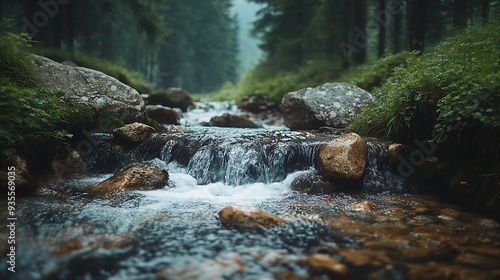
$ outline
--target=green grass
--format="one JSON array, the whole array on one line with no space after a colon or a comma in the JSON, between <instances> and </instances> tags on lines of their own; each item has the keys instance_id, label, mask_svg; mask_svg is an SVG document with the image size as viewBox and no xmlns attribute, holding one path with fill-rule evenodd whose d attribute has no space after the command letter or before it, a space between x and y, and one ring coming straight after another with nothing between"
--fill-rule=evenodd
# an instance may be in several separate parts
<instances>
[{"instance_id":1,"label":"green grass","mask_svg":"<svg viewBox=\"0 0 500 280\"><path fill-rule=\"evenodd\" d=\"M12 82L20 86L29 87L36 87L39 81L37 77L35 65L32 63L33 59L29 54L28 50L31 46L31 41L28 36L24 34L18 35L6 32L2 32L0 27L0 76L7 78Z\"/></svg>"},{"instance_id":2,"label":"green grass","mask_svg":"<svg viewBox=\"0 0 500 280\"><path fill-rule=\"evenodd\" d=\"M398 141L410 142L417 138L428 137L434 128L440 134L458 131L454 126L459 122L469 126L475 124L487 128L500 128L500 122L498 116L499 108L498 91L500 87L500 38L496 35L500 30L499 24L495 22L485 26L471 28L460 35L449 39L438 45L434 52L421 56L414 56L408 60L408 67L401 67L396 69L392 77L378 90L374 92L378 100L373 107L367 109L364 114L354 119L349 129L365 135L376 136Z\"/></svg>"},{"instance_id":3,"label":"green grass","mask_svg":"<svg viewBox=\"0 0 500 280\"><path fill-rule=\"evenodd\" d=\"M406 61L411 57L412 53L402 52L397 54L387 56L373 62L353 67L342 73L341 76L336 79L337 82L344 82L356 85L368 91L371 91L379 87L393 75L396 68L406 66Z\"/></svg>"},{"instance_id":4,"label":"green grass","mask_svg":"<svg viewBox=\"0 0 500 280\"><path fill-rule=\"evenodd\" d=\"M363 135L373 136L413 144L417 141L433 140L437 148L433 154L439 159L439 164L434 167L436 176L424 183L436 186L439 193L464 207L489 214L500 220L500 189L498 183L500 178L500 101L500 26L498 20L483 26L471 27L460 34L450 38L437 45L433 52L408 59L406 67L397 68L392 75L374 94L378 100L352 121L348 129ZM424 167L416 166L418 175Z\"/></svg>"},{"instance_id":5,"label":"green grass","mask_svg":"<svg viewBox=\"0 0 500 280\"><path fill-rule=\"evenodd\" d=\"M300 69L296 72L282 72L274 73L271 71L272 67L264 63L259 64L258 66L244 74L238 84L234 85L230 83L226 83L219 91L209 94L200 94L194 95L198 98L216 100L240 100L245 96L259 96L279 103L284 94L307 87L315 87L328 82L346 82L354 84L369 91L379 86L392 75L394 69L399 66L405 65L406 59L411 55L407 53L401 53L392 55L367 64L358 66L342 72L338 66L329 62L321 61L312 62L307 66Z\"/></svg>"},{"instance_id":6,"label":"green grass","mask_svg":"<svg viewBox=\"0 0 500 280\"><path fill-rule=\"evenodd\" d=\"M72 135L67 131L79 133L84 129L91 129L96 127L100 120L107 119L118 125L123 123L107 112L96 116L86 108L75 106L70 107L56 97L52 91L46 89L38 78L38 74L31 51L31 42L25 34L17 35L5 31L0 27L0 106L2 110L0 117L0 150L4 155L8 155L12 152L12 148L24 143L51 140L55 139L62 142L69 139Z\"/></svg>"},{"instance_id":7,"label":"green grass","mask_svg":"<svg viewBox=\"0 0 500 280\"><path fill-rule=\"evenodd\" d=\"M31 42L25 34L17 35L6 32L0 28L0 106L3 112L0 116L0 148L3 154L7 155L11 152L10 148L28 138L56 138L61 139L67 136L67 132L57 126L66 116L70 112L52 93L42 88L38 78L36 67L33 62L33 58L30 52Z\"/></svg>"}]
</instances>

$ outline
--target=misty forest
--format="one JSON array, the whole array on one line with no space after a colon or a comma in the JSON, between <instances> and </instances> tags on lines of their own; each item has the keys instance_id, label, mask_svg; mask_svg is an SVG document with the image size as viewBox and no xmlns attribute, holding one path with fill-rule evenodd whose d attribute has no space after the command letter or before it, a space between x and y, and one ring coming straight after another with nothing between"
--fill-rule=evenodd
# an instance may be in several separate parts
<instances>
[{"instance_id":1,"label":"misty forest","mask_svg":"<svg viewBox=\"0 0 500 280\"><path fill-rule=\"evenodd\" d=\"M0 210L0 279L486 279L500 279L500 0L164 0L13 0L0 2Z\"/></svg>"}]
</instances>

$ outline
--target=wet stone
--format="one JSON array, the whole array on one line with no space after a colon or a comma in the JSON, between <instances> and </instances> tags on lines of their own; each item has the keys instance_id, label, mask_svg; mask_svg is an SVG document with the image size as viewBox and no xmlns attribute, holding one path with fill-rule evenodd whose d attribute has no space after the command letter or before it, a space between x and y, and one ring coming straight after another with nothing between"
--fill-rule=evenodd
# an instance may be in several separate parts
<instances>
[{"instance_id":1,"label":"wet stone","mask_svg":"<svg viewBox=\"0 0 500 280\"><path fill-rule=\"evenodd\" d=\"M339 261L339 260L332 258L327 255L321 254L313 254L308 257L307 264L310 267L314 269L321 269L333 274L338 275L346 275L348 272L348 267L344 264Z\"/></svg>"},{"instance_id":2,"label":"wet stone","mask_svg":"<svg viewBox=\"0 0 500 280\"><path fill-rule=\"evenodd\" d=\"M267 212L257 208L248 206L227 206L219 212L219 218L221 222L230 224L238 226L246 226L259 227L257 226L269 227L287 223L288 222L275 216Z\"/></svg>"},{"instance_id":3,"label":"wet stone","mask_svg":"<svg viewBox=\"0 0 500 280\"><path fill-rule=\"evenodd\" d=\"M369 212L375 209L375 204L371 202L367 201L364 201L349 205L348 208L349 210L354 211Z\"/></svg>"}]
</instances>

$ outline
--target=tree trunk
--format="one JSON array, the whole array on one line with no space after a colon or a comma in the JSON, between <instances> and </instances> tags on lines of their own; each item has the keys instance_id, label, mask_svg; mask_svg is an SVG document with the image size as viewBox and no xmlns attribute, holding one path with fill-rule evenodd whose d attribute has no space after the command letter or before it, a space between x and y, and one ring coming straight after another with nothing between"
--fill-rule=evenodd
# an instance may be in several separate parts
<instances>
[{"instance_id":1,"label":"tree trunk","mask_svg":"<svg viewBox=\"0 0 500 280\"><path fill-rule=\"evenodd\" d=\"M454 0L453 11L453 26L458 29L465 28L467 23L467 1L465 0Z\"/></svg>"},{"instance_id":2,"label":"tree trunk","mask_svg":"<svg viewBox=\"0 0 500 280\"><path fill-rule=\"evenodd\" d=\"M44 13L39 13L42 15L36 18L35 15L39 10L41 8L37 5L36 1L25 0L23 4L24 12L22 32L28 33L32 38L33 40L37 41L41 41L42 38L39 31L48 24L48 16Z\"/></svg>"},{"instance_id":3,"label":"tree trunk","mask_svg":"<svg viewBox=\"0 0 500 280\"><path fill-rule=\"evenodd\" d=\"M352 29L351 20L352 5L350 0L345 0L344 4L344 8L345 10L343 14L343 25L342 38L342 42L347 44L351 41L350 38L350 30ZM348 68L350 66L351 54L345 50L343 50L343 54L344 58L343 60L342 67L344 69Z\"/></svg>"},{"instance_id":4,"label":"tree trunk","mask_svg":"<svg viewBox=\"0 0 500 280\"><path fill-rule=\"evenodd\" d=\"M354 54L353 61L356 64L361 64L366 62L367 52L367 38L366 33L367 15L366 0L354 0L354 28L355 34L353 38L354 42L354 46L359 50Z\"/></svg>"},{"instance_id":5,"label":"tree trunk","mask_svg":"<svg viewBox=\"0 0 500 280\"><path fill-rule=\"evenodd\" d=\"M395 14L394 17L394 21L393 44L394 52L397 53L403 50L403 48L402 43L404 34L402 34L403 32L403 13L402 11L400 12ZM399 4L402 5L402 3Z\"/></svg>"},{"instance_id":6,"label":"tree trunk","mask_svg":"<svg viewBox=\"0 0 500 280\"><path fill-rule=\"evenodd\" d=\"M70 1L64 8L66 12L66 17L67 29L67 46L70 51L74 51L75 32L74 27L75 29L75 23L73 19L74 17L74 1Z\"/></svg>"},{"instance_id":7,"label":"tree trunk","mask_svg":"<svg viewBox=\"0 0 500 280\"><path fill-rule=\"evenodd\" d=\"M390 19L386 17L386 11L387 13L386 7L385 0L379 0L379 6L377 14L378 25L379 29L378 38L378 57L383 57L384 54L386 49L386 33L388 28L389 22Z\"/></svg>"},{"instance_id":8,"label":"tree trunk","mask_svg":"<svg viewBox=\"0 0 500 280\"><path fill-rule=\"evenodd\" d=\"M426 22L426 4L427 0L411 0L412 9L411 7L410 30L410 39L409 43L410 47L410 50L417 51L421 54L423 53L425 46Z\"/></svg>"},{"instance_id":9,"label":"tree trunk","mask_svg":"<svg viewBox=\"0 0 500 280\"><path fill-rule=\"evenodd\" d=\"M484 23L488 22L489 18L489 0L482 0L482 11L481 15L483 23Z\"/></svg>"},{"instance_id":10,"label":"tree trunk","mask_svg":"<svg viewBox=\"0 0 500 280\"><path fill-rule=\"evenodd\" d=\"M61 11L60 11L55 15L54 19L53 38L52 47L59 49L63 48L62 47L62 42L63 38L62 37L63 21L63 17Z\"/></svg>"}]
</instances>

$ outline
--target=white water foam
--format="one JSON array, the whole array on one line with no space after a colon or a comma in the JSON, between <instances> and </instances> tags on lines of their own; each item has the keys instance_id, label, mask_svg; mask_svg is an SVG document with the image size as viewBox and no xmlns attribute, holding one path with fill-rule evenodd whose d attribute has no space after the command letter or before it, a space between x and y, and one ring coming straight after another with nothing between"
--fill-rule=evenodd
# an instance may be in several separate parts
<instances>
[{"instance_id":1,"label":"white water foam","mask_svg":"<svg viewBox=\"0 0 500 280\"><path fill-rule=\"evenodd\" d=\"M188 126L188 127L199 126L203 123L208 123L212 117L219 116L225 113L229 113L233 114L241 112L234 101L215 102L207 101L200 102L195 102L196 108L184 113L180 121L181 125Z\"/></svg>"},{"instance_id":2,"label":"white water foam","mask_svg":"<svg viewBox=\"0 0 500 280\"><path fill-rule=\"evenodd\" d=\"M167 168L169 171L170 185L164 189L152 191L143 191L139 192L147 199L160 202L201 202L217 204L256 205L263 202L276 201L284 198L293 192L290 187L291 183L299 176L309 171L300 171L289 174L283 181L272 183L255 183L236 186L231 186L220 182L203 185L198 185L197 180L191 176L187 174L186 169L181 167L174 163L170 163Z\"/></svg>"}]
</instances>

